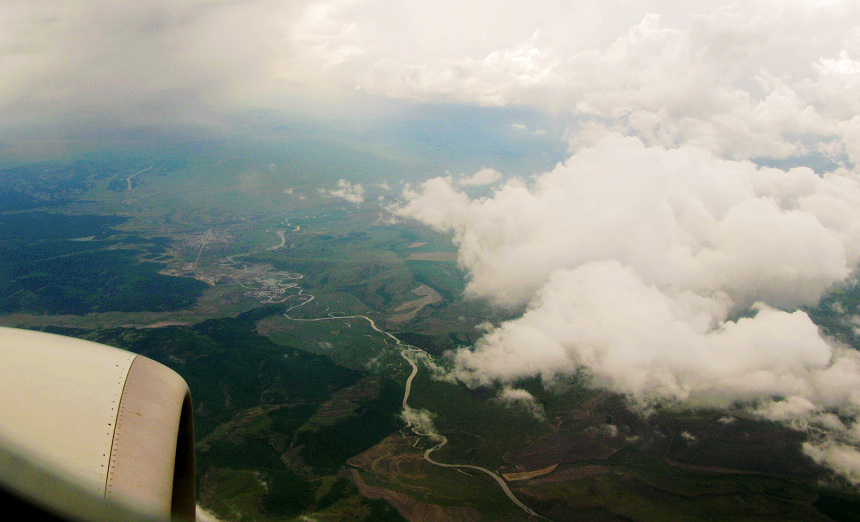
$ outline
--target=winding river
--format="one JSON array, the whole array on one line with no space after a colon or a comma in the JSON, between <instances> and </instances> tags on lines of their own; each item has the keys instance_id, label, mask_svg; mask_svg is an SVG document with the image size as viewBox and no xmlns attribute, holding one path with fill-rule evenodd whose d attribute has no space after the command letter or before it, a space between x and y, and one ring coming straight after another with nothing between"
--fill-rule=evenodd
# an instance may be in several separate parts
<instances>
[{"instance_id":1,"label":"winding river","mask_svg":"<svg viewBox=\"0 0 860 522\"><path fill-rule=\"evenodd\" d=\"M408 404L410 394L413 381L419 370L419 366L414 354L420 354L424 357L431 358L428 353L418 348L403 342L392 334L378 327L374 320L364 315L330 316L306 319L289 316L289 312L309 303L314 299L314 295L306 294L300 289L296 297L304 298L301 302L288 308L284 314L286 318L294 321L311 322L352 319L362 319L367 321L372 329L393 341L400 350L400 355L411 365L411 372L405 383L405 390L402 402L402 407L405 413L412 411ZM413 422L408 416L404 416L407 422L407 426L417 437L426 437L439 443L425 451L423 457L426 461L438 467L476 470L489 476L496 481L506 496L517 506L531 517L550 520L531 509L516 497L502 477L490 470L479 466L464 464L449 464L440 462L433 459L432 454L446 445L449 441L445 436L432 431L422 432L421 425Z\"/></svg>"}]
</instances>

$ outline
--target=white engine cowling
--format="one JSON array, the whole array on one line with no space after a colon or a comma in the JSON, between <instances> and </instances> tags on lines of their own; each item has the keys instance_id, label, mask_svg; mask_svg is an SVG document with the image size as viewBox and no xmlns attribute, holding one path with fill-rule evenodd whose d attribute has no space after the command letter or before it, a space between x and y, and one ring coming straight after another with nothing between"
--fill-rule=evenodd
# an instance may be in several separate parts
<instances>
[{"instance_id":1,"label":"white engine cowling","mask_svg":"<svg viewBox=\"0 0 860 522\"><path fill-rule=\"evenodd\" d=\"M170 368L145 357L96 343L57 335L9 328L0 328L0 438L3 485L14 493L61 516L82 520L98 519L93 500L134 512L147 520L195 520L195 481L193 425L190 393L184 380ZM45 491L48 483L56 490L56 482L68 484L68 491ZM40 473L44 474L45 484L38 484Z\"/></svg>"}]
</instances>

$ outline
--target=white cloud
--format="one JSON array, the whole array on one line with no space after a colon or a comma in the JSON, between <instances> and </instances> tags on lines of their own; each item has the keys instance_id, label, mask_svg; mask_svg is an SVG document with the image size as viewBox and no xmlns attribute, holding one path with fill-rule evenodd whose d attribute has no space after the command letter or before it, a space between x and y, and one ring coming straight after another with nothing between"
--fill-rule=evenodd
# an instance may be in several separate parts
<instances>
[{"instance_id":1,"label":"white cloud","mask_svg":"<svg viewBox=\"0 0 860 522\"><path fill-rule=\"evenodd\" d=\"M810 442L804 443L803 448L804 453L820 464L831 468L847 478L855 484L860 483L860 454L855 446L837 442L829 441L821 443L816 443Z\"/></svg>"},{"instance_id":2,"label":"white cloud","mask_svg":"<svg viewBox=\"0 0 860 522\"><path fill-rule=\"evenodd\" d=\"M203 522L218 522L222 520L218 518L215 514L205 509L198 504L196 507L196 520Z\"/></svg>"},{"instance_id":3,"label":"white cloud","mask_svg":"<svg viewBox=\"0 0 860 522\"><path fill-rule=\"evenodd\" d=\"M423 409L416 409L406 406L402 412L401 416L406 423L408 428L411 428L414 432L430 436L439 436L435 428L433 420L435 418L433 413Z\"/></svg>"},{"instance_id":4,"label":"white cloud","mask_svg":"<svg viewBox=\"0 0 860 522\"><path fill-rule=\"evenodd\" d=\"M338 181L338 189L319 189L319 193L331 197L341 198L347 201L356 204L364 203L364 198L365 190L360 183L353 184L344 179Z\"/></svg>"},{"instance_id":5,"label":"white cloud","mask_svg":"<svg viewBox=\"0 0 860 522\"><path fill-rule=\"evenodd\" d=\"M470 270L469 294L489 298L506 307L526 304L558 268L575 268L589 261L616 260L629 267L647 284L690 289L702 293L724 292L744 307L759 299L777 307L814 303L827 286L846 277L860 259L860 188L854 175L844 172L819 176L809 169L760 169L751 163L723 160L692 146L673 149L645 146L636 139L610 135L591 148L583 149L554 170L536 178L530 187L514 179L497 190L492 198L473 200L455 189L450 178L436 178L425 183L418 191L407 191L408 202L399 213L453 234L460 247L460 262Z\"/></svg>"},{"instance_id":6,"label":"white cloud","mask_svg":"<svg viewBox=\"0 0 860 522\"><path fill-rule=\"evenodd\" d=\"M816 303L828 287L847 278L860 261L860 178L846 169L820 175L807 168L784 170L758 167L749 162L721 159L702 148L646 146L640 140L609 133L590 147L580 148L568 161L526 183L511 180L488 197L472 199L458 190L452 178L435 178L408 192L398 214L452 233L459 250L459 261L469 274L468 295L488 299L501 306L524 310L522 315L490 330L470 349L459 349L451 359L453 376L470 384L508 383L535 374L549 383L581 371L594 385L623 394L643 410L659 403L726 408L741 402L761 417L843 436L847 429L833 413L856 419L860 408L860 353L831 345L799 306ZM752 308L753 315L730 321L731 312Z\"/></svg>"},{"instance_id":7,"label":"white cloud","mask_svg":"<svg viewBox=\"0 0 860 522\"><path fill-rule=\"evenodd\" d=\"M523 411L538 419L544 419L545 413L543 406L537 401L531 393L526 390L505 385L499 393L496 400L512 408Z\"/></svg>"},{"instance_id":8,"label":"white cloud","mask_svg":"<svg viewBox=\"0 0 860 522\"><path fill-rule=\"evenodd\" d=\"M502 173L490 168L483 168L470 176L463 178L457 180L456 184L460 186L485 186L494 184L503 179Z\"/></svg>"}]
</instances>

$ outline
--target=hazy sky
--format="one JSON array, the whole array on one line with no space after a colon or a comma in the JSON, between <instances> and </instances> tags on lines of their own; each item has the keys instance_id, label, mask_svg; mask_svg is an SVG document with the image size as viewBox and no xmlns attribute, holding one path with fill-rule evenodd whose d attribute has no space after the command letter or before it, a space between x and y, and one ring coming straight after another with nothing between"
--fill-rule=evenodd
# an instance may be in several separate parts
<instances>
[{"instance_id":1,"label":"hazy sky","mask_svg":"<svg viewBox=\"0 0 860 522\"><path fill-rule=\"evenodd\" d=\"M517 378L537 374L549 382L582 369L593 383L625 394L643 410L661 402L722 408L740 402L762 417L782 421L811 434L806 453L860 483L860 356L822 336L799 306L815 304L828 288L850 276L860 258L860 1L758 0L740 2L492 0L427 2L382 0L281 1L102 1L0 0L0 130L45 126L175 124L226 125L232 117L249 110L296 111L312 102L315 111L367 117L390 101L422 104L524 108L567 118L568 160L529 180L489 169L436 178L406 190L398 214L453 233L472 295L524 312L522 316L491 329L475 348L462 350L450 361L457 377L469 383L502 382L506 397L524 398L524 391L509 387ZM362 187L346 179L328 193L362 203ZM525 137L546 131L524 123L513 127ZM752 308L757 314L732 322L733 313ZM470 197L476 187L494 188L488 197Z\"/></svg>"},{"instance_id":2,"label":"hazy sky","mask_svg":"<svg viewBox=\"0 0 860 522\"><path fill-rule=\"evenodd\" d=\"M808 150L858 155L857 97L860 6L857 1L776 0L741 2L495 0L422 2L374 0L292 1L275 0L143 0L135 3L98 0L0 0L0 118L5 124L73 120L138 123L212 121L217 114L254 109L297 108L296 96L311 96L326 101L350 100L357 92L422 102L454 102L497 106L519 104L589 117L597 125L635 133L650 143L670 146L687 142L727 157L784 156Z\"/></svg>"}]
</instances>

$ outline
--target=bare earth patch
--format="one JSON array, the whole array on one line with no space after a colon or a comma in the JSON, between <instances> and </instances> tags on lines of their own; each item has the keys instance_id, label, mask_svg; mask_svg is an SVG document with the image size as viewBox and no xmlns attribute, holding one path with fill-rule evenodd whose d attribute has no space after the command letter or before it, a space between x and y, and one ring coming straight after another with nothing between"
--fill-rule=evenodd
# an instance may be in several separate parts
<instances>
[{"instance_id":1,"label":"bare earth patch","mask_svg":"<svg viewBox=\"0 0 860 522\"><path fill-rule=\"evenodd\" d=\"M351 471L351 476L361 495L374 499L383 499L390 503L402 516L411 522L432 522L453 521L472 522L482 519L479 511L466 507L446 507L414 499L408 494L390 489L372 486L366 483L361 476L359 469L383 480L397 484L409 489L415 489L415 484L407 484L426 477L426 473L422 469L428 465L423 459L423 452L415 448L409 438L394 434L361 454L349 459L348 464L354 467Z\"/></svg>"},{"instance_id":2,"label":"bare earth patch","mask_svg":"<svg viewBox=\"0 0 860 522\"><path fill-rule=\"evenodd\" d=\"M396 308L394 312L399 312L389 317L389 321L394 322L403 322L413 319L418 312L425 306L443 301L443 296L427 285L422 285L410 292L420 296L419 298L410 300L403 303Z\"/></svg>"},{"instance_id":3,"label":"bare earth patch","mask_svg":"<svg viewBox=\"0 0 860 522\"><path fill-rule=\"evenodd\" d=\"M407 260L422 261L457 261L457 254L453 252L419 252L419 253L411 253Z\"/></svg>"}]
</instances>

